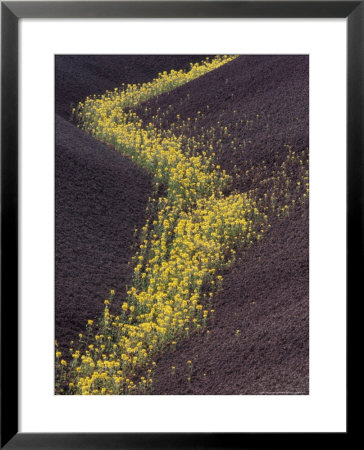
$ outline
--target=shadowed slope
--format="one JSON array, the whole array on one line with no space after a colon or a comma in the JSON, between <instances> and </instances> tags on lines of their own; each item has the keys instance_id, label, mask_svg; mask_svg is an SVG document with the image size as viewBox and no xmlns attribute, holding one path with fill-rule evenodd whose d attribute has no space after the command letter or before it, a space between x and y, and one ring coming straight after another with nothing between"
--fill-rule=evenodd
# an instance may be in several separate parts
<instances>
[{"instance_id":1,"label":"shadowed slope","mask_svg":"<svg viewBox=\"0 0 364 450\"><path fill-rule=\"evenodd\" d=\"M115 304L119 306L125 292L125 286L131 279L132 271L128 264L135 251L130 246L136 243L134 228L143 226L146 220L145 209L152 186L150 176L128 159L84 133L57 115L56 121L56 337L62 350L68 349L70 340L78 337L78 333L83 333L88 319L95 319L103 312L103 300L108 297L110 289L116 289Z\"/></svg>"},{"instance_id":2,"label":"shadowed slope","mask_svg":"<svg viewBox=\"0 0 364 450\"><path fill-rule=\"evenodd\" d=\"M139 228L145 224L145 209L152 185L150 176L126 158L83 132L67 121L71 114L71 105L83 100L86 96L101 93L127 83L136 83L150 81L162 71L181 68L188 69L190 62L200 62L205 56L134 55L123 56L109 55L56 55L55 60L56 104L56 304L56 338L64 355L68 355L69 341L76 338L80 332L84 332L87 320L97 318L103 310L103 301L109 293L109 289L116 289L115 309L124 296L126 284L131 281L132 271L128 263L136 251L130 247L138 242L134 235L134 226Z\"/></svg>"},{"instance_id":3,"label":"shadowed slope","mask_svg":"<svg viewBox=\"0 0 364 450\"><path fill-rule=\"evenodd\" d=\"M195 335L177 344L176 349L159 356L154 377L154 394L239 394L308 393L308 204L285 220L271 220L272 227L261 240L239 256L233 267L225 273L222 289L213 299L215 319L209 324L210 334ZM262 166L264 159L268 173L277 161L282 162L288 153L283 144L291 144L298 152L308 148L308 56L241 56L236 60L186 85L146 103L153 108L144 119L149 121L158 108L169 111L163 125L168 129L178 113L183 120L202 111L206 116L199 119L191 130L191 134L197 134L220 121L218 128L234 124L237 116L246 119L234 129L234 137L245 142L243 149L236 151L222 134L222 144L216 156L217 161L229 173L235 175L233 188L243 191L256 186L255 181L243 176L248 165ZM109 251L100 255L101 248L96 248L92 256L85 259L85 272L92 272L93 280L110 257L111 245ZM103 300L105 293L99 279L81 300L86 304L88 296L97 288ZM94 220L89 208L85 208L77 220ZM88 191L90 184L77 194L69 208ZM192 360L193 368L190 381L188 381L187 360ZM108 210L116 207L107 195L104 202ZM74 286L78 290L86 284L81 277ZM69 315L67 320L73 320L73 330L79 329L75 317ZM71 266L74 273L83 265L81 261ZM65 271L71 263L63 258L61 266ZM135 186L124 187L134 196ZM137 110L140 115L144 114L145 104ZM99 182L100 189L107 182L107 177ZM78 214L75 209L70 216L74 221ZM67 216L62 226L67 233ZM170 374L172 365L176 367L175 375ZM103 165L97 165L99 171L105 172ZM98 264L88 265L95 260L101 260ZM74 315L83 313L82 306ZM68 157L61 163L67 167ZM65 281L59 280L58 284L61 288ZM106 287L119 289L117 285ZM88 177L80 172L79 177Z\"/></svg>"},{"instance_id":4,"label":"shadowed slope","mask_svg":"<svg viewBox=\"0 0 364 450\"><path fill-rule=\"evenodd\" d=\"M150 81L157 76L160 71L175 69L189 69L189 62L200 62L205 56L165 55L95 55L57 55L55 59L56 65L55 69L56 83L56 113L68 119L71 112L71 104L76 104L90 95L101 94L116 87L121 87L122 83L142 83Z\"/></svg>"}]
</instances>

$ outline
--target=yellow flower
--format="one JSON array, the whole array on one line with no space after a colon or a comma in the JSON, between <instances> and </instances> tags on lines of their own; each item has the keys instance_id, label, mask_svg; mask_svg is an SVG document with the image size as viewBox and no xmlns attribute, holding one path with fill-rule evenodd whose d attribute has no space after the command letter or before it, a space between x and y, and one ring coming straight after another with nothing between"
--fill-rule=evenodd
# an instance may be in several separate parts
<instances>
[{"instance_id":1,"label":"yellow flower","mask_svg":"<svg viewBox=\"0 0 364 450\"><path fill-rule=\"evenodd\" d=\"M168 339L175 345L176 335L189 333L191 325L198 329L206 325L208 310L203 311L203 321L198 311L202 311L201 296L201 287L222 279L222 275L214 276L216 272L229 263L235 248L253 242L256 238L256 231L261 231L261 214L248 194L224 195L232 178L214 162L214 142L219 145L215 135L206 142L201 138L201 148L199 153L200 139L180 138L179 134L190 128L193 122L189 117L185 122L180 118L171 130L161 131L153 124L164 117L157 114L150 123L143 123L131 109L152 97L190 81L232 60L234 56L221 56L191 66L189 71L178 71L164 72L150 83L128 85L100 96L87 98L75 111L82 128L102 141L112 145L145 169L154 174L155 188L165 185L165 195L159 199L153 196L149 202L156 214L141 230L141 245L133 260L135 264L133 283L121 308L134 314L114 318L106 306L103 315L105 345L98 346L102 353L95 372L89 373L93 362L88 351L81 358L84 364L76 368L78 382L82 378L81 388L85 387L85 393L114 393L105 380L114 379L115 367L120 367L127 384L116 388L124 391L136 389L136 385L129 381L135 374ZM226 135L231 129L218 124ZM101 337L96 336L90 343L99 341ZM193 361L188 361L189 371ZM205 115L199 111L199 118Z\"/></svg>"}]
</instances>

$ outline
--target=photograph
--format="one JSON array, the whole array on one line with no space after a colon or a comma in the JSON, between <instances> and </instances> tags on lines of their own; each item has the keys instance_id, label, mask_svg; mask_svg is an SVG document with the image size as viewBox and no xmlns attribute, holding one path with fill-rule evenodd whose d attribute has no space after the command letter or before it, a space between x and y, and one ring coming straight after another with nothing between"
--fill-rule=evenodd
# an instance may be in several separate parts
<instances>
[{"instance_id":1,"label":"photograph","mask_svg":"<svg viewBox=\"0 0 364 450\"><path fill-rule=\"evenodd\" d=\"M70 55L56 54L55 59L55 395L309 395L309 55Z\"/></svg>"},{"instance_id":2,"label":"photograph","mask_svg":"<svg viewBox=\"0 0 364 450\"><path fill-rule=\"evenodd\" d=\"M134 448L213 449L271 448L272 442L287 448L333 437L337 441L349 438L348 304L361 277L363 198L363 43L364 6L362 1L186 1L36 1L0 0L1 54L1 356L0 448L109 449Z\"/></svg>"}]
</instances>

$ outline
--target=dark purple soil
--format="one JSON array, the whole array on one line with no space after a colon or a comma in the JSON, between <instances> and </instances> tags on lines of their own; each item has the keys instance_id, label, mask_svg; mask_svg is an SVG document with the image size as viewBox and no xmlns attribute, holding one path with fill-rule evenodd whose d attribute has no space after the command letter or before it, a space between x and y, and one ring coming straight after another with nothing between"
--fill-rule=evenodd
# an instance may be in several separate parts
<instances>
[{"instance_id":1,"label":"dark purple soil","mask_svg":"<svg viewBox=\"0 0 364 450\"><path fill-rule=\"evenodd\" d=\"M201 61L205 56L119 56L111 55L99 56L59 55L55 57L56 101L56 200L55 321L55 334L61 351L67 358L70 341L78 337L79 333L84 331L88 319L99 318L104 306L103 302L111 289L116 289L115 309L124 298L127 284L131 282L132 270L128 264L135 252L137 239L134 235L134 226L139 228L145 224L145 210L148 198L152 190L151 178L146 172L109 147L92 138L64 119L70 119L71 103L77 103L89 95L100 93L126 83L146 82L157 76L159 72L176 68L188 68L190 62Z\"/></svg>"},{"instance_id":2,"label":"dark purple soil","mask_svg":"<svg viewBox=\"0 0 364 450\"><path fill-rule=\"evenodd\" d=\"M308 394L309 378L309 350L308 343L309 325L308 302L308 267L309 259L306 230L308 225L307 214L304 220L299 214L279 223L275 223L264 238L239 257L233 267L225 272L222 290L214 298L214 319L209 326L210 334L196 335L178 343L175 351L169 351L156 359L157 365L154 376L154 387L153 394L280 394ZM190 382L187 380L189 373L187 361L192 361L193 369ZM176 368L173 376L171 366Z\"/></svg>"},{"instance_id":3,"label":"dark purple soil","mask_svg":"<svg viewBox=\"0 0 364 450\"><path fill-rule=\"evenodd\" d=\"M243 176L252 163L256 166L262 165L264 160L272 169L275 162L279 164L284 160L287 152L285 144L293 145L295 152L308 149L309 141L308 131L309 109L309 57L305 56L277 55L279 56L242 56L199 78L170 92L148 101L136 109L137 114L149 122L158 109L169 112L162 127L169 128L171 123L177 122L176 114L183 120L197 117L198 111L206 115L191 126L191 135L200 134L212 126L216 129L216 136L222 139L222 144L216 155L217 162L230 174L239 174L241 178L235 177L234 188L243 191L251 188L252 180ZM244 146L235 151L231 144L233 137ZM229 129L229 136L224 135L223 129L226 125ZM152 108L147 117L145 111L146 106ZM245 121L235 126L237 118ZM246 120L253 121L247 124Z\"/></svg>"},{"instance_id":4,"label":"dark purple soil","mask_svg":"<svg viewBox=\"0 0 364 450\"><path fill-rule=\"evenodd\" d=\"M166 353L158 358L153 394L228 394L309 393L309 333L308 326L309 304L309 251L308 204L297 208L296 213L285 220L270 219L272 227L262 240L237 259L233 269L225 273L223 290L214 298L215 320L209 336L194 336L178 344L175 352ZM294 151L308 153L308 127L309 97L308 56L242 56L220 68L169 93L146 102L152 109L146 118L149 122L158 107L169 111L164 128L177 121L176 113L183 119L195 117L199 111L207 114L195 122L191 134L199 134L211 126L217 127L216 135L222 139L221 147L216 155L217 162L234 176L233 189L243 191L260 186L258 181L270 175L287 156L286 144L292 145ZM233 151L230 138L225 138L222 131L224 126L230 127L229 134L248 143L239 151ZM249 166L261 167L264 160L267 167L255 181L244 175ZM231 129L237 116L254 121L249 127L243 124ZM188 382L187 360L193 361L193 375ZM293 170L288 174L293 180L298 174ZM145 108L144 104L137 112L141 117ZM176 366L176 374L172 377L171 366ZM239 337L234 335L240 329Z\"/></svg>"},{"instance_id":5,"label":"dark purple soil","mask_svg":"<svg viewBox=\"0 0 364 450\"><path fill-rule=\"evenodd\" d=\"M122 83L140 83L147 82L158 76L158 72L179 68L188 70L190 62L200 62L205 56L167 55L132 55L128 56L110 55L56 55L55 60L56 104L56 113L67 119L71 118L71 104L75 105L90 95L103 93L116 87L121 87Z\"/></svg>"},{"instance_id":6,"label":"dark purple soil","mask_svg":"<svg viewBox=\"0 0 364 450\"><path fill-rule=\"evenodd\" d=\"M284 220L271 219L271 228L261 241L239 256L233 266L224 275L223 289L214 298L215 320L209 324L210 334L195 335L177 344L177 349L159 356L154 377L154 394L257 394L282 393L307 394L309 377L308 288L308 203ZM133 225L144 223L145 206L150 189L150 179L128 161L59 118L56 155L58 170L56 195L63 199L56 215L57 237L56 290L57 336L68 336L81 330L90 315L83 310L87 307L96 315L103 309L102 301L110 287L124 293L125 281L130 279L130 270L126 265L133 253L128 245L133 244ZM197 121L191 133L196 134L220 121L217 134L223 141L215 159L235 178L233 188L243 191L259 185L243 175L250 164L261 167L264 159L267 169L261 175L266 176L286 158L287 150L284 144L291 144L295 151L308 150L308 56L241 56L236 60L188 84L147 103L154 108L170 108L164 127L168 128L179 113L182 118L194 117L199 110L207 116ZM104 69L106 60L93 57L91 67L79 57L75 67L64 60L58 66L57 84L60 113L68 118L67 104L91 94L101 92L118 84L111 75L103 85L109 73L118 74L122 66L125 71L121 81L129 82L148 81L136 70L138 57L129 64L129 57L111 57L108 71ZM244 148L234 152L228 139L223 137L223 126L231 127L236 121L233 110L253 123L248 126L244 123L228 131L241 142L246 141ZM187 360L193 361L192 380L188 380ZM148 65L152 66L157 57L150 57ZM171 365L176 367L175 375L171 375ZM184 64L171 65L177 69ZM74 144L76 136L81 144ZM128 181L120 185L127 175ZM152 78L163 68L158 68ZM94 71L98 74L94 83Z\"/></svg>"},{"instance_id":7,"label":"dark purple soil","mask_svg":"<svg viewBox=\"0 0 364 450\"><path fill-rule=\"evenodd\" d=\"M108 298L110 289L116 289L115 304L120 304L125 294L125 285L130 282L132 271L128 263L136 250L130 247L137 242L134 233L134 226L139 228L145 224L145 210L152 187L151 179L144 171L112 149L89 136L57 115L56 120L56 165L55 169L56 193L56 275L55 280L56 292L56 338L62 351L67 355L70 340L77 338L79 333L83 333L88 319L95 319L99 317L104 307L103 301Z\"/></svg>"}]
</instances>

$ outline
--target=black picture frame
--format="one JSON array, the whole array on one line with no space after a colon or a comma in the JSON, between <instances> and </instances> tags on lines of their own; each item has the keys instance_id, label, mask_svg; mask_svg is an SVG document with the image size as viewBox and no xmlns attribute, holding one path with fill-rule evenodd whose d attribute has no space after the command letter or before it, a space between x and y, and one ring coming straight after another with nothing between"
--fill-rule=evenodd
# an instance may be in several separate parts
<instances>
[{"instance_id":1,"label":"black picture frame","mask_svg":"<svg viewBox=\"0 0 364 450\"><path fill-rule=\"evenodd\" d=\"M1 448L12 449L33 449L37 448L62 449L142 449L146 448L157 449L250 448L271 447L273 443L286 447L295 447L298 442L306 446L312 434L246 433L182 433L69 433L59 434L18 432L18 325L16 321L18 314L18 111L18 21L22 18L235 18L347 18L347 239L347 301L356 289L362 274L363 185L362 181L364 137L363 128L364 110L364 1L174 1L117 1L111 2L103 1L83 2L79 1L29 2L6 1L1 4L1 323ZM323 440L327 445L327 435L319 433L314 436L317 445ZM346 433L337 433L336 440L347 439L349 428Z\"/></svg>"}]
</instances>

